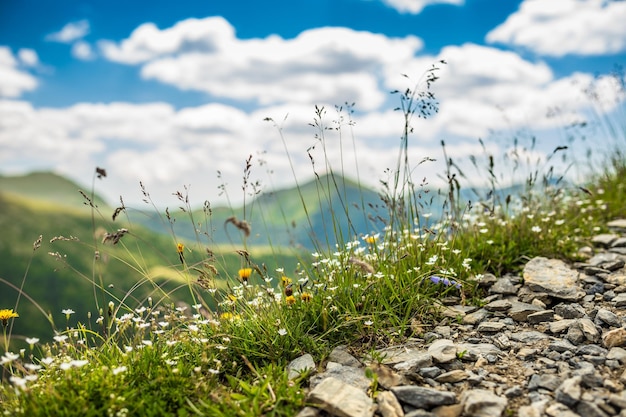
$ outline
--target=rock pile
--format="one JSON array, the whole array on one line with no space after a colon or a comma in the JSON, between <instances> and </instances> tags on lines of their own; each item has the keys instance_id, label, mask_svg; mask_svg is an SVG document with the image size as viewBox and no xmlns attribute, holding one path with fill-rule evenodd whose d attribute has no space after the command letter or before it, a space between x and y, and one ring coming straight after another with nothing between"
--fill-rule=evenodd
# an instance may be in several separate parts
<instances>
[{"instance_id":1,"label":"rock pile","mask_svg":"<svg viewBox=\"0 0 626 417\"><path fill-rule=\"evenodd\" d=\"M483 276L479 281L489 292L482 307L447 304L443 309L445 319L442 323L403 345L379 350L372 357L356 358L344 347L335 348L321 372L312 375L309 382L308 406L299 413L299 417L337 416L342 417L415 417L500 416L541 417L578 416L591 417L626 416L626 334L624 309L626 305L626 219L608 223L611 233L599 235L593 239L594 247L580 249L589 256L586 262L569 265L559 260L538 257L531 260L524 267L522 276ZM305 355L288 365L292 376L305 369L319 369L310 355Z\"/></svg>"}]
</instances>

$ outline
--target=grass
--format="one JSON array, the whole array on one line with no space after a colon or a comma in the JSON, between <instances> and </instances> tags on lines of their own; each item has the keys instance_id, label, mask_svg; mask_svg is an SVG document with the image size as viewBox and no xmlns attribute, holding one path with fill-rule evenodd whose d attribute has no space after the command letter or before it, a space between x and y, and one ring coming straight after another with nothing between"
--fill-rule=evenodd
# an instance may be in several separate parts
<instances>
[{"instance_id":1,"label":"grass","mask_svg":"<svg viewBox=\"0 0 626 417\"><path fill-rule=\"evenodd\" d=\"M500 181L495 157L487 153L470 159L491 186L490 193L471 206L463 197L465 176L457 162L446 157L447 169L442 175L448 185L441 200L424 182L415 183L411 175L415 162L409 159L407 150L414 123L436 111L438 105L429 88L437 81L435 66L413 87L399 94L405 123L397 164L382 183L387 214L372 220L372 231L364 234L344 226L348 203L342 189L343 167L323 166L324 176L313 166L318 179L318 195L332 205L329 228L337 234L316 240L313 254L302 254L296 269L267 268L263 257L278 259L281 248L269 242L265 252L256 252L248 246L247 217L256 208L257 184L250 180L251 160L246 160L243 190L250 198L241 218L231 219L232 233L239 237L235 264L210 248L211 214L207 207L201 220L183 193L178 193L183 212L190 214L190 223L207 227L194 229L195 240L181 242L174 229L170 212L159 213L163 225L171 229L171 255L178 254L178 262L152 262L150 243L132 234L112 235L108 239L139 246L126 257L95 239L91 250L120 259L130 269L145 274L124 296L112 294L105 284L97 258L93 263L94 273L88 277L99 305L86 322L74 322L72 309L52 314L58 332L50 344L27 338L25 347L13 354L12 325L15 320L42 320L22 314L4 319L0 406L6 415L157 416L167 415L234 416L254 415L293 416L305 405L306 373L290 381L284 368L290 360L309 352L321 363L335 345L345 344L357 355L419 335L437 320L443 298L460 303L480 302L481 294L474 281L478 274L516 272L532 257L542 255L571 261L579 259L579 248L590 243L590 238L626 209L622 179L626 171L625 156L617 151L581 186L567 183L555 170L549 158L524 171L523 187L507 193ZM342 131L351 123L336 123L327 128L324 109L316 108L314 127L318 146L324 148L327 135L351 136ZM174 277L193 302L174 306L171 297L153 278L153 272ZM611 130L616 150L623 148L626 131L624 126ZM150 297L135 297L132 293L145 285L153 290ZM17 301L14 310L20 314L22 304ZM100 213L91 204L94 220ZM428 214L443 211L440 219ZM116 213L124 216L124 205Z\"/></svg>"}]
</instances>

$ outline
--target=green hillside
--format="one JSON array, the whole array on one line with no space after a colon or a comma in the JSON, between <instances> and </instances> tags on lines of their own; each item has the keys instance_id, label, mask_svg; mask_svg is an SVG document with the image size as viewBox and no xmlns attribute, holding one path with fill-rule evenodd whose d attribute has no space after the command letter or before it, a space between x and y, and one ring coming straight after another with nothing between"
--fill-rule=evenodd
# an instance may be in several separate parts
<instances>
[{"instance_id":1,"label":"green hillside","mask_svg":"<svg viewBox=\"0 0 626 417\"><path fill-rule=\"evenodd\" d=\"M132 221L156 231L171 226L175 234L190 239L197 239L196 231L204 239L219 245L242 243L243 235L228 219L234 217L239 220L246 220L251 227L251 235L244 240L247 246L268 245L280 247L304 248L310 251L320 247L334 246L337 236L346 241L358 236L381 230L384 226L387 210L381 200L379 194L344 177L325 175L296 187L262 193L242 207L234 208L220 207L196 210L189 212L176 209L171 210L170 215L174 222L167 220L164 213L137 211L130 211L129 216ZM195 227L191 226L192 217Z\"/></svg>"},{"instance_id":2,"label":"green hillside","mask_svg":"<svg viewBox=\"0 0 626 417\"><path fill-rule=\"evenodd\" d=\"M184 240L186 268L181 265L176 248L178 241L164 227L159 234L133 223L128 223L121 214L115 222L110 219L114 210L103 205L95 211L81 203L73 206L67 203L79 187L68 181L61 181L54 175L37 174L17 181L23 184L24 188L12 188L10 193L0 186L0 228L3 232L0 238L0 308L14 308L25 276L23 288L17 309L21 319L15 323L13 340L35 336L48 341L54 333L46 315L50 313L58 330L67 326L62 309L71 309L77 312L70 317L70 326L77 321L87 322L89 313L93 324L100 314L96 305L105 310L109 301L125 302L129 308L134 308L151 296L156 303L161 300L170 304L178 301L193 302L187 282L195 282L199 274L190 267L206 261L218 269L215 285L222 289L236 277L238 269L247 265L237 251L241 246L220 247L201 242ZM250 261L273 272L277 268L284 268L287 274L295 270L299 257L293 251L282 251L277 248L258 247L250 251ZM64 202L59 204L50 199L29 197L38 187L31 180L50 184L58 183L61 188L47 194ZM115 245L103 242L104 233L112 234L124 227L130 231ZM216 306L213 297L195 284L194 289L209 307ZM42 235L41 246L34 251L33 243ZM207 248L213 253L211 259L207 254ZM25 191L22 195L14 192Z\"/></svg>"},{"instance_id":3,"label":"green hillside","mask_svg":"<svg viewBox=\"0 0 626 417\"><path fill-rule=\"evenodd\" d=\"M29 174L21 176L0 176L0 191L7 193L13 193L36 200L44 202L53 203L67 207L81 207L87 200L81 195L79 190L83 190L89 197L90 194L87 189L82 188L66 178L50 172L34 172ZM93 203L99 207L107 207L106 202L98 196L93 197Z\"/></svg>"}]
</instances>

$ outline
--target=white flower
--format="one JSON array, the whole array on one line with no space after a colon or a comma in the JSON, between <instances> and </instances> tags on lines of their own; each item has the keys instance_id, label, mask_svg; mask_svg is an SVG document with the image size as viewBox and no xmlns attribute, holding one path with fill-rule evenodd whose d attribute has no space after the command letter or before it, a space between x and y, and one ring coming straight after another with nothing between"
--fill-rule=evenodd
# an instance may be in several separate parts
<instances>
[{"instance_id":1,"label":"white flower","mask_svg":"<svg viewBox=\"0 0 626 417\"><path fill-rule=\"evenodd\" d=\"M536 233L540 233L542 231L541 227L537 226L533 226L531 229L532 232Z\"/></svg>"},{"instance_id":2,"label":"white flower","mask_svg":"<svg viewBox=\"0 0 626 417\"><path fill-rule=\"evenodd\" d=\"M117 375L121 373L123 373L127 371L127 367L125 366L119 366L121 367L114 368L112 371L113 375Z\"/></svg>"},{"instance_id":3,"label":"white flower","mask_svg":"<svg viewBox=\"0 0 626 417\"><path fill-rule=\"evenodd\" d=\"M69 337L65 335L57 335L53 337L54 340L59 343L62 343Z\"/></svg>"},{"instance_id":4,"label":"white flower","mask_svg":"<svg viewBox=\"0 0 626 417\"><path fill-rule=\"evenodd\" d=\"M73 360L70 362L71 366L79 368L83 366L88 364L90 362L87 360Z\"/></svg>"},{"instance_id":5,"label":"white flower","mask_svg":"<svg viewBox=\"0 0 626 417\"><path fill-rule=\"evenodd\" d=\"M75 311L71 309L64 309L63 308L62 313L68 316L75 313Z\"/></svg>"},{"instance_id":6,"label":"white flower","mask_svg":"<svg viewBox=\"0 0 626 417\"><path fill-rule=\"evenodd\" d=\"M33 345L39 342L40 339L38 338L31 338L27 337L25 340L27 344L32 345Z\"/></svg>"},{"instance_id":7,"label":"white flower","mask_svg":"<svg viewBox=\"0 0 626 417\"><path fill-rule=\"evenodd\" d=\"M50 357L46 357L46 358L41 359L40 363L42 363L47 366L53 363L54 359L55 358Z\"/></svg>"},{"instance_id":8,"label":"white flower","mask_svg":"<svg viewBox=\"0 0 626 417\"><path fill-rule=\"evenodd\" d=\"M364 325L367 326L371 326L373 323L373 321L369 320L368 320L364 322Z\"/></svg>"},{"instance_id":9,"label":"white flower","mask_svg":"<svg viewBox=\"0 0 626 417\"><path fill-rule=\"evenodd\" d=\"M287 330L284 328L282 328L278 330L278 334L281 336L285 336L287 334Z\"/></svg>"},{"instance_id":10,"label":"white flower","mask_svg":"<svg viewBox=\"0 0 626 417\"><path fill-rule=\"evenodd\" d=\"M17 387L23 389L27 388L26 387L26 379L19 377L15 376L11 376L10 379L11 383L12 383Z\"/></svg>"}]
</instances>

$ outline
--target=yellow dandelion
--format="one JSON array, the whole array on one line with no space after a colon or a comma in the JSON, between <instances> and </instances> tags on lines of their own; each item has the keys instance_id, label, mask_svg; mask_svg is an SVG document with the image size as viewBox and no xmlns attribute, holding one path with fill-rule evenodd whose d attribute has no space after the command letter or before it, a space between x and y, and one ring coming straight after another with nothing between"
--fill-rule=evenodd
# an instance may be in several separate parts
<instances>
[{"instance_id":1,"label":"yellow dandelion","mask_svg":"<svg viewBox=\"0 0 626 417\"><path fill-rule=\"evenodd\" d=\"M220 315L220 319L224 321L228 321L233 319L234 317L233 313L229 312L225 312Z\"/></svg>"},{"instance_id":2,"label":"yellow dandelion","mask_svg":"<svg viewBox=\"0 0 626 417\"><path fill-rule=\"evenodd\" d=\"M252 268L241 268L243 269L239 269L238 273L239 277L243 282L247 283L250 277L252 272Z\"/></svg>"},{"instance_id":3,"label":"yellow dandelion","mask_svg":"<svg viewBox=\"0 0 626 417\"><path fill-rule=\"evenodd\" d=\"M290 295L285 298L285 301L287 305L291 305L295 304L296 300L294 296L292 295Z\"/></svg>"},{"instance_id":4,"label":"yellow dandelion","mask_svg":"<svg viewBox=\"0 0 626 417\"><path fill-rule=\"evenodd\" d=\"M292 283L292 280L289 278L285 276L282 276L281 280L281 284L283 287L287 287L288 285Z\"/></svg>"},{"instance_id":5,"label":"yellow dandelion","mask_svg":"<svg viewBox=\"0 0 626 417\"><path fill-rule=\"evenodd\" d=\"M12 310L14 309L1 309L0 312L0 320L5 327L8 323L8 320L12 318L16 318L20 315Z\"/></svg>"},{"instance_id":6,"label":"yellow dandelion","mask_svg":"<svg viewBox=\"0 0 626 417\"><path fill-rule=\"evenodd\" d=\"M313 296L309 293L307 292L303 292L300 297L303 302L307 302L311 301Z\"/></svg>"}]
</instances>

